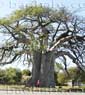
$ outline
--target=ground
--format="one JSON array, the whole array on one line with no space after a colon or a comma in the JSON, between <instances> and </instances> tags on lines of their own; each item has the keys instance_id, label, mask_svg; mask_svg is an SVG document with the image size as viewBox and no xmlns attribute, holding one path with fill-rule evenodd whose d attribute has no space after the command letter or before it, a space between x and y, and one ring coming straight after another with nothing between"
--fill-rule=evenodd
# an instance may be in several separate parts
<instances>
[{"instance_id":1,"label":"ground","mask_svg":"<svg viewBox=\"0 0 85 95\"><path fill-rule=\"evenodd\" d=\"M85 95L85 93L81 93L77 92L79 93L71 92L34 92L22 91L2 91L1 89L0 94L3 95Z\"/></svg>"},{"instance_id":2,"label":"ground","mask_svg":"<svg viewBox=\"0 0 85 95\"><path fill-rule=\"evenodd\" d=\"M68 89L68 87L63 87L62 86L61 91L60 93L58 89L58 93L57 90L59 87L53 88L35 88L37 87L34 88L30 87L29 89L27 86L27 88L23 85L0 85L0 94L3 95L85 95L85 92L78 92L80 91L76 92L70 92L72 91L67 92L64 92L62 89L65 88L63 89Z\"/></svg>"}]
</instances>

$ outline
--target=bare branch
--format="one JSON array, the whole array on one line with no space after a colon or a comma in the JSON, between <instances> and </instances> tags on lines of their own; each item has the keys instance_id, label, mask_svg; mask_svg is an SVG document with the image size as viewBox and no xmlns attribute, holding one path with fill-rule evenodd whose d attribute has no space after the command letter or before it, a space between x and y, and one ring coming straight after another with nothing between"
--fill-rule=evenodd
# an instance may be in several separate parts
<instances>
[{"instance_id":1,"label":"bare branch","mask_svg":"<svg viewBox=\"0 0 85 95\"><path fill-rule=\"evenodd\" d=\"M7 27L9 26L3 25L5 27L15 40L17 40L17 38L13 32L11 32L11 30Z\"/></svg>"},{"instance_id":2,"label":"bare branch","mask_svg":"<svg viewBox=\"0 0 85 95\"><path fill-rule=\"evenodd\" d=\"M60 43L61 44L66 41L71 39L72 37L73 36L68 36L64 38L63 38L58 41L49 49L48 50L48 51L52 51L57 45L58 47Z\"/></svg>"},{"instance_id":3,"label":"bare branch","mask_svg":"<svg viewBox=\"0 0 85 95\"><path fill-rule=\"evenodd\" d=\"M55 52L55 57L58 58L59 56L63 56L66 55L70 58L72 59L73 63L75 63L78 67L79 69L85 71L85 68L84 70L85 66L84 68L82 68L80 63L78 61L75 56L74 57L71 53L64 51L58 51L60 52Z\"/></svg>"},{"instance_id":4,"label":"bare branch","mask_svg":"<svg viewBox=\"0 0 85 95\"><path fill-rule=\"evenodd\" d=\"M10 63L14 62L14 60L18 57L17 53L9 62L0 62L0 65L12 64Z\"/></svg>"},{"instance_id":5,"label":"bare branch","mask_svg":"<svg viewBox=\"0 0 85 95\"><path fill-rule=\"evenodd\" d=\"M52 42L53 42L56 35L60 26L61 22L58 24L58 26L55 33L54 34L52 38Z\"/></svg>"}]
</instances>

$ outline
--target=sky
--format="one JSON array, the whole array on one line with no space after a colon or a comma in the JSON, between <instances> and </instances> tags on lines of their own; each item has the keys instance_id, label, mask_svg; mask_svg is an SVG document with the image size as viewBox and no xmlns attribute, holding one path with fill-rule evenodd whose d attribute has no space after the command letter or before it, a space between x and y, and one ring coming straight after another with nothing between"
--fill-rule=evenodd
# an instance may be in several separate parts
<instances>
[{"instance_id":1,"label":"sky","mask_svg":"<svg viewBox=\"0 0 85 95\"><path fill-rule=\"evenodd\" d=\"M15 10L21 7L21 6L30 5L37 4L41 4L45 6L48 6L56 8L56 7L60 7L65 6L70 9L73 10L77 10L79 15L81 15L85 17L85 10L84 12L85 8L85 0L0 0L0 17L3 18L1 17L5 17L9 15L11 14L9 13L11 13Z\"/></svg>"},{"instance_id":2,"label":"sky","mask_svg":"<svg viewBox=\"0 0 85 95\"><path fill-rule=\"evenodd\" d=\"M51 8L55 8L64 6L68 9L75 12L75 10L77 15L85 17L85 0L0 0L0 18L6 17L10 15L13 11L22 7L22 6L29 5L35 5L42 4L44 6L50 6ZM19 68L27 68L27 66L25 66L15 63L17 64L11 66L15 67L17 66ZM0 39L1 37L3 35L0 35ZM11 65L9 65L10 68ZM4 66L7 67L8 67L8 66ZM70 60L69 62L71 62Z\"/></svg>"}]
</instances>

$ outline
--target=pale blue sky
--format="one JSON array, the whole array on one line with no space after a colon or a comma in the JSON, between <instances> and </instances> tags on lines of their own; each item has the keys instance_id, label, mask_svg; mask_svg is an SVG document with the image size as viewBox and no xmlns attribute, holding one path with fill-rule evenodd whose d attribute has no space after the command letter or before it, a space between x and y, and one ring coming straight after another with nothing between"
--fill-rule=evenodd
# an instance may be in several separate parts
<instances>
[{"instance_id":1,"label":"pale blue sky","mask_svg":"<svg viewBox=\"0 0 85 95\"><path fill-rule=\"evenodd\" d=\"M8 15L14 10L18 9L20 6L28 4L29 5L35 4L39 4L42 3L42 5L48 6L52 7L52 6L56 7L61 6L66 6L66 7L71 9L72 10L78 10L79 11L79 15L85 16L85 0L0 0L0 17L3 17ZM53 1L53 5L52 3Z\"/></svg>"}]
</instances>

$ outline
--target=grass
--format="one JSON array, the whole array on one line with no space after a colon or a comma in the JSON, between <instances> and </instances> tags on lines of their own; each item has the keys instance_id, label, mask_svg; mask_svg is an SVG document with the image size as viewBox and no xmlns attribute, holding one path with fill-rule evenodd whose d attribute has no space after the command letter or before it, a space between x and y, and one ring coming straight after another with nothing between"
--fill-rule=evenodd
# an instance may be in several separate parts
<instances>
[{"instance_id":1,"label":"grass","mask_svg":"<svg viewBox=\"0 0 85 95\"><path fill-rule=\"evenodd\" d=\"M57 89L60 91L74 91L75 92L80 91L84 91L85 93L85 86L79 86L81 87L77 86L73 86L75 87L69 86L61 86L63 87Z\"/></svg>"},{"instance_id":2,"label":"grass","mask_svg":"<svg viewBox=\"0 0 85 95\"><path fill-rule=\"evenodd\" d=\"M12 89L10 90L16 89L14 90L19 90L24 88L24 85L0 85L0 89L3 90L9 90Z\"/></svg>"},{"instance_id":3,"label":"grass","mask_svg":"<svg viewBox=\"0 0 85 95\"><path fill-rule=\"evenodd\" d=\"M54 92L59 91L57 92L68 91L72 90L76 91L80 89L82 89L82 91L85 91L85 86L80 87L76 86L73 88L70 86L63 86L61 87L57 86L54 88L46 88L32 87L25 87L25 85L0 85L0 90L21 90L34 91L47 92Z\"/></svg>"}]
</instances>

